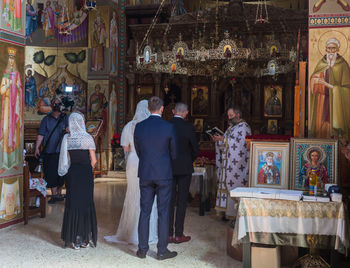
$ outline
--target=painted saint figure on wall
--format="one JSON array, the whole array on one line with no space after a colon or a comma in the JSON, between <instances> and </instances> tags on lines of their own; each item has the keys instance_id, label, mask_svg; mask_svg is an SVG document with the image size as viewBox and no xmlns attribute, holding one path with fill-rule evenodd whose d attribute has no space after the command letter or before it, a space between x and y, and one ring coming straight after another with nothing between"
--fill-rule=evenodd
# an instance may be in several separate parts
<instances>
[{"instance_id":1,"label":"painted saint figure on wall","mask_svg":"<svg viewBox=\"0 0 350 268\"><path fill-rule=\"evenodd\" d=\"M37 21L38 17L36 12L35 11L33 6L32 5L32 0L27 0L26 9L26 38L29 39L30 42L32 42L32 35L35 31L37 29L38 23Z\"/></svg>"},{"instance_id":2,"label":"painted saint figure on wall","mask_svg":"<svg viewBox=\"0 0 350 268\"><path fill-rule=\"evenodd\" d=\"M25 102L26 106L30 107L35 108L35 102L36 102L38 97L37 94L37 90L36 83L35 79L32 74L32 70L28 69L27 74L25 80Z\"/></svg>"},{"instance_id":3,"label":"painted saint figure on wall","mask_svg":"<svg viewBox=\"0 0 350 268\"><path fill-rule=\"evenodd\" d=\"M116 11L113 11L113 16L111 21L110 22L110 38L111 58L111 73L115 73L117 69L117 63L118 43L118 28L116 15Z\"/></svg>"},{"instance_id":4,"label":"painted saint figure on wall","mask_svg":"<svg viewBox=\"0 0 350 268\"><path fill-rule=\"evenodd\" d=\"M106 119L107 117L106 115L104 116L107 105L107 100L103 92L102 91L101 86L100 84L96 84L95 88L95 92L91 95L90 99L89 108L90 114L90 118L94 119L98 119L103 118L101 119Z\"/></svg>"},{"instance_id":5,"label":"painted saint figure on wall","mask_svg":"<svg viewBox=\"0 0 350 268\"><path fill-rule=\"evenodd\" d=\"M9 27L13 30L16 31L23 32L22 25L22 11L21 0L4 0L3 3L2 7L3 11L2 15L7 27Z\"/></svg>"},{"instance_id":6,"label":"painted saint figure on wall","mask_svg":"<svg viewBox=\"0 0 350 268\"><path fill-rule=\"evenodd\" d=\"M55 31L55 14L51 6L51 1L47 1L46 3L46 7L43 12L42 17L43 29L45 33L45 41L43 42L47 43L49 41L54 39Z\"/></svg>"},{"instance_id":7,"label":"painted saint figure on wall","mask_svg":"<svg viewBox=\"0 0 350 268\"><path fill-rule=\"evenodd\" d=\"M104 90L102 90L101 86L98 82L95 86L95 89L93 93L90 97L89 106L90 118L93 119L102 119L103 121L101 128L101 133L106 133L107 126L108 124L107 119L108 121L108 110L107 112L108 105L108 101L104 93Z\"/></svg>"},{"instance_id":8,"label":"painted saint figure on wall","mask_svg":"<svg viewBox=\"0 0 350 268\"><path fill-rule=\"evenodd\" d=\"M2 147L3 160L0 167L0 174L4 172L7 169L14 168L18 170L22 155L21 145L22 119L23 105L23 91L20 72L18 72L16 62L16 56L17 50L12 47L8 47L8 63L2 77L0 90L1 98L0 140L3 146Z\"/></svg>"},{"instance_id":9,"label":"painted saint figure on wall","mask_svg":"<svg viewBox=\"0 0 350 268\"><path fill-rule=\"evenodd\" d=\"M271 94L269 98L266 103L265 108L265 113L268 115L274 116L272 115L278 116L282 115L282 108L281 101L278 97L277 94L277 90L274 88L271 89Z\"/></svg>"},{"instance_id":10,"label":"painted saint figure on wall","mask_svg":"<svg viewBox=\"0 0 350 268\"><path fill-rule=\"evenodd\" d=\"M100 71L104 69L104 50L106 45L107 35L105 23L102 17L101 16L100 12L97 12L96 18L93 23L92 44L92 65L91 69L94 71Z\"/></svg>"},{"instance_id":11,"label":"painted saint figure on wall","mask_svg":"<svg viewBox=\"0 0 350 268\"><path fill-rule=\"evenodd\" d=\"M207 115L208 111L208 106L207 91L206 89L204 93L204 89L200 88L199 88L196 95L192 100L192 115Z\"/></svg>"},{"instance_id":12,"label":"painted saint figure on wall","mask_svg":"<svg viewBox=\"0 0 350 268\"><path fill-rule=\"evenodd\" d=\"M313 137L328 138L333 136L337 137L341 136L348 140L350 137L350 110L348 106L350 102L350 68L348 62L338 53L341 45L339 41L335 38L329 38L326 43L326 54L318 63L311 77L310 86L310 124L309 128Z\"/></svg>"},{"instance_id":13,"label":"painted saint figure on wall","mask_svg":"<svg viewBox=\"0 0 350 268\"><path fill-rule=\"evenodd\" d=\"M117 129L117 108L118 104L117 100L117 96L115 88L115 84L113 82L112 86L112 90L110 94L109 103L109 125L110 129L109 134L110 139L112 138Z\"/></svg>"}]
</instances>

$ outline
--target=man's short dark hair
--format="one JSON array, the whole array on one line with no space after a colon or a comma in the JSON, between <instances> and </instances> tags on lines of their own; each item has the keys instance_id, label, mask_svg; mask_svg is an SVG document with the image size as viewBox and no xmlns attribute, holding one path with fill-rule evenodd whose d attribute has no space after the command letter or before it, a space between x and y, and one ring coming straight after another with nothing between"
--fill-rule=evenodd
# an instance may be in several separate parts
<instances>
[{"instance_id":1,"label":"man's short dark hair","mask_svg":"<svg viewBox=\"0 0 350 268\"><path fill-rule=\"evenodd\" d=\"M156 96L151 97L148 101L148 107L151 113L154 112L158 111L164 104L163 100Z\"/></svg>"}]
</instances>

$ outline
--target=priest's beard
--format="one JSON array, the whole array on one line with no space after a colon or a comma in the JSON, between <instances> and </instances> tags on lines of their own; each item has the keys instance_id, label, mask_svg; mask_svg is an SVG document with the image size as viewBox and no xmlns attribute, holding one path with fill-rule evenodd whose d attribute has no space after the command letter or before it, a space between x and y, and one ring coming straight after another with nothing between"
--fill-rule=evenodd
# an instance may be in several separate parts
<instances>
[{"instance_id":1,"label":"priest's beard","mask_svg":"<svg viewBox=\"0 0 350 268\"><path fill-rule=\"evenodd\" d=\"M333 67L336 61L337 55L336 51L335 53L328 53L326 54L328 66L331 67Z\"/></svg>"},{"instance_id":2,"label":"priest's beard","mask_svg":"<svg viewBox=\"0 0 350 268\"><path fill-rule=\"evenodd\" d=\"M229 126L233 126L239 123L240 121L240 119L239 119L235 117L236 118L229 119L228 122Z\"/></svg>"}]
</instances>

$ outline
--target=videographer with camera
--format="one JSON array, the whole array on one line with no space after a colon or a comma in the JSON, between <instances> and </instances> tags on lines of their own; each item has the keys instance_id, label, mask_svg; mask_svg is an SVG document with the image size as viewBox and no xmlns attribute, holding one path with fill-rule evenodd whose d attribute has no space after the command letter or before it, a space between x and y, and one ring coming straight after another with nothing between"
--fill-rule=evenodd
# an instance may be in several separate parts
<instances>
[{"instance_id":1,"label":"videographer with camera","mask_svg":"<svg viewBox=\"0 0 350 268\"><path fill-rule=\"evenodd\" d=\"M51 104L52 112L47 115L42 119L37 138L35 152L35 156L42 159L44 166L44 176L47 183L47 187L51 188L52 196L48 203L53 204L56 202L63 201L64 199L61 194L63 183L64 185L64 177L58 176L58 167L61 144L63 137L68 131L68 117L62 110L62 101L58 98L52 98ZM43 151L40 153L40 147L43 142Z\"/></svg>"}]
</instances>

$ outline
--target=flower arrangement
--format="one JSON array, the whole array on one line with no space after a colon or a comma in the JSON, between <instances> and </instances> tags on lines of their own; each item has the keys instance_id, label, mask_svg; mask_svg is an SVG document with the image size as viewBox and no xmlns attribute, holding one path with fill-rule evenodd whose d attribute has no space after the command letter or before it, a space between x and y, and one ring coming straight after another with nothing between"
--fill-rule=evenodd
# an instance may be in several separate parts
<instances>
[{"instance_id":1,"label":"flower arrangement","mask_svg":"<svg viewBox=\"0 0 350 268\"><path fill-rule=\"evenodd\" d=\"M114 148L120 147L120 135L117 133L116 132L113 136L113 137L111 141L111 146Z\"/></svg>"}]
</instances>

